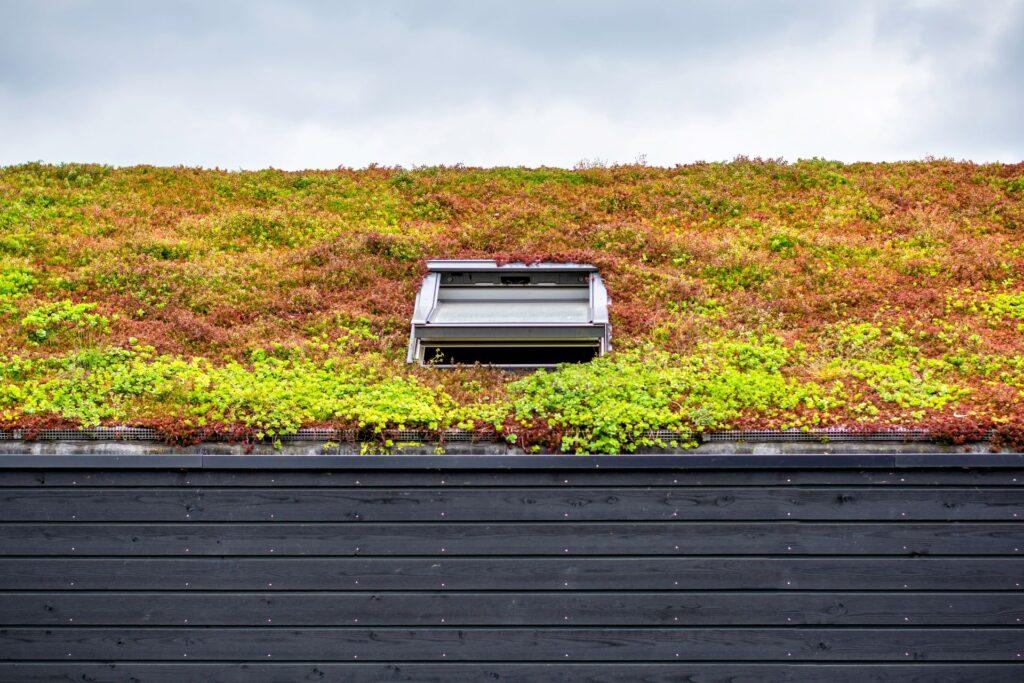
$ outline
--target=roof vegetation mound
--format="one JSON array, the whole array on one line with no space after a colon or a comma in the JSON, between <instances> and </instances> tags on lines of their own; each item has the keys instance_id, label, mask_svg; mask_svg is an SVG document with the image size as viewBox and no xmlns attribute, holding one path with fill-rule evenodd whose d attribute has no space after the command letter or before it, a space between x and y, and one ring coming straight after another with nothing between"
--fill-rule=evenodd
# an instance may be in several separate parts
<instances>
[{"instance_id":1,"label":"roof vegetation mound","mask_svg":"<svg viewBox=\"0 0 1024 683\"><path fill-rule=\"evenodd\" d=\"M650 430L674 430L684 435L725 428L925 428L956 440L991 432L1008 443L1024 442L1024 165L980 165L942 161L847 165L815 159L793 163L740 159L675 167L444 168L234 172L180 168L22 165L0 169L0 428L111 425L151 426L180 441L216 431L244 438L275 437L304 426L331 425L379 439L389 429L471 429L524 445L583 452L620 452L651 444ZM592 362L525 374L471 366L442 371L405 364L409 322L429 258L594 264L611 294L615 351Z\"/></svg>"}]
</instances>

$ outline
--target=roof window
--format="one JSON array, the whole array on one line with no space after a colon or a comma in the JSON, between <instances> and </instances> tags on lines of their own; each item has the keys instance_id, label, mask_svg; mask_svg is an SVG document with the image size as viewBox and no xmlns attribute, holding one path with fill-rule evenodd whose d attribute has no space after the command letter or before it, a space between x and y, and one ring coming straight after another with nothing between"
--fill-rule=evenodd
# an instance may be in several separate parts
<instances>
[{"instance_id":1,"label":"roof window","mask_svg":"<svg viewBox=\"0 0 1024 683\"><path fill-rule=\"evenodd\" d=\"M608 295L596 268L586 264L556 264L552 263L499 265L493 260L436 260L428 262L428 273L417 296L411 329L407 362L442 367L477 363L507 368L527 368L548 367L567 362L585 362L606 353L610 347L611 328L608 319Z\"/></svg>"}]
</instances>

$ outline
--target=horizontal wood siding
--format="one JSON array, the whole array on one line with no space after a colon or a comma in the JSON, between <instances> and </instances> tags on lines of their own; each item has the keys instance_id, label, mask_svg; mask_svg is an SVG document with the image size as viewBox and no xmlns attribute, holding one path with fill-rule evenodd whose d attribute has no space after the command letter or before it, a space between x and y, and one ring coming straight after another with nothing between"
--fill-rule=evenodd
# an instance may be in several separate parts
<instances>
[{"instance_id":1,"label":"horizontal wood siding","mask_svg":"<svg viewBox=\"0 0 1024 683\"><path fill-rule=\"evenodd\" d=\"M319 680L678 681L1024 681L1024 470L938 468L898 470L381 471L0 470L0 680L180 681Z\"/></svg>"}]
</instances>

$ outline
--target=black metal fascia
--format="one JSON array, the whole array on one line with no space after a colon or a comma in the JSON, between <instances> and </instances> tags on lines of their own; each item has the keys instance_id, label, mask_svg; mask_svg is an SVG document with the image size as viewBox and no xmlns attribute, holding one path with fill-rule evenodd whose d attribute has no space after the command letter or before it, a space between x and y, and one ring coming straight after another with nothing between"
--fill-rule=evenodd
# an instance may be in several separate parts
<instances>
[{"instance_id":1,"label":"black metal fascia","mask_svg":"<svg viewBox=\"0 0 1024 683\"><path fill-rule=\"evenodd\" d=\"M235 455L188 453L184 454L117 455L93 454L6 454L0 455L0 469L161 469L208 470L561 470L770 469L805 470L822 469L905 469L934 468L953 469L1024 468L1024 453L824 454L741 455L681 454L650 455L281 455Z\"/></svg>"}]
</instances>

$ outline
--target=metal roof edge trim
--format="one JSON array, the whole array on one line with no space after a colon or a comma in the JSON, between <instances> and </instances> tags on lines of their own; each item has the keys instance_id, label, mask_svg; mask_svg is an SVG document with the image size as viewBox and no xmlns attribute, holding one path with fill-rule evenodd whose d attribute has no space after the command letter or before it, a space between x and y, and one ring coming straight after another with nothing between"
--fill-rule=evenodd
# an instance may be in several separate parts
<instances>
[{"instance_id":1,"label":"metal roof edge trim","mask_svg":"<svg viewBox=\"0 0 1024 683\"><path fill-rule=\"evenodd\" d=\"M749 469L846 469L854 468L891 469L939 468L950 469L1024 468L1024 453L957 454L926 453L919 454L747 455L670 454L577 456L573 455L219 455L201 454L169 455L51 455L0 455L0 470L23 469L149 469L261 470L314 469L396 470L538 470Z\"/></svg>"},{"instance_id":2,"label":"metal roof edge trim","mask_svg":"<svg viewBox=\"0 0 1024 683\"><path fill-rule=\"evenodd\" d=\"M722 430L690 435L671 430L650 430L643 435L647 438L668 442L696 439L704 443L717 442L774 442L867 443L871 442L916 443L937 442L928 430L915 429L867 430L862 431L836 428L809 430ZM103 426L87 428L47 428L35 430L0 430L0 441L19 441L23 440L44 441L97 441L104 440L161 442L160 435L153 427ZM500 436L459 429L436 430L410 429L386 429L382 434L393 441L452 441L503 442ZM359 441L359 435L355 430L330 427L308 427L280 436L280 441ZM213 435L208 440L222 440Z\"/></svg>"}]
</instances>

